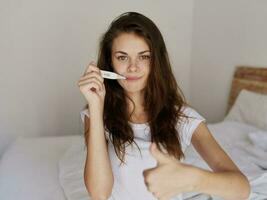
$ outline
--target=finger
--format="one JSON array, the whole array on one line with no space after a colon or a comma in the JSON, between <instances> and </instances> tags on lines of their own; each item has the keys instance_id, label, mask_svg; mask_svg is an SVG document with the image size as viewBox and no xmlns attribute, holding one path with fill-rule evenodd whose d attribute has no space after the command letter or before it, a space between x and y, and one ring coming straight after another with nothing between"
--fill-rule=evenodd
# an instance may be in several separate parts
<instances>
[{"instance_id":1,"label":"finger","mask_svg":"<svg viewBox=\"0 0 267 200\"><path fill-rule=\"evenodd\" d=\"M91 91L94 87L97 91L100 91L101 90L99 86L96 82L89 82L87 84L86 82L87 89L88 87Z\"/></svg>"},{"instance_id":2,"label":"finger","mask_svg":"<svg viewBox=\"0 0 267 200\"><path fill-rule=\"evenodd\" d=\"M170 161L169 155L168 157L168 154L166 154L160 151L155 143L153 143L150 145L150 149L149 147L151 155L157 160L157 163L158 165L162 164L167 163Z\"/></svg>"},{"instance_id":3,"label":"finger","mask_svg":"<svg viewBox=\"0 0 267 200\"><path fill-rule=\"evenodd\" d=\"M147 188L148 191L152 193L155 193L155 191L151 185L148 185Z\"/></svg>"},{"instance_id":4,"label":"finger","mask_svg":"<svg viewBox=\"0 0 267 200\"><path fill-rule=\"evenodd\" d=\"M158 200L160 198L160 194L157 192L151 192L153 196L157 198Z\"/></svg>"},{"instance_id":5,"label":"finger","mask_svg":"<svg viewBox=\"0 0 267 200\"><path fill-rule=\"evenodd\" d=\"M154 168L150 168L143 171L143 176L146 180L147 178L151 173L153 171L155 171L153 170L157 168L155 166Z\"/></svg>"},{"instance_id":6,"label":"finger","mask_svg":"<svg viewBox=\"0 0 267 200\"><path fill-rule=\"evenodd\" d=\"M155 168L150 168L152 169L144 170L143 172L144 182L148 189L149 188L150 188L152 183L154 183L156 179L155 174L158 172L155 172Z\"/></svg>"},{"instance_id":7,"label":"finger","mask_svg":"<svg viewBox=\"0 0 267 200\"><path fill-rule=\"evenodd\" d=\"M152 192L152 195L157 198L157 196L155 192Z\"/></svg>"},{"instance_id":8,"label":"finger","mask_svg":"<svg viewBox=\"0 0 267 200\"><path fill-rule=\"evenodd\" d=\"M103 83L104 81L104 79L99 72L92 71L92 72L87 73L86 75L81 77L80 80L81 81L85 80L92 77L96 77L99 81Z\"/></svg>"},{"instance_id":9,"label":"finger","mask_svg":"<svg viewBox=\"0 0 267 200\"><path fill-rule=\"evenodd\" d=\"M89 80L96 80L99 84L104 85L104 82L102 78L101 80L101 77L93 75L93 74L89 75L87 76L89 77L82 79L81 79L77 82L80 83L85 82Z\"/></svg>"},{"instance_id":10,"label":"finger","mask_svg":"<svg viewBox=\"0 0 267 200\"><path fill-rule=\"evenodd\" d=\"M168 200L175 196L179 195L179 192L175 191L176 192L168 192L162 195L159 199L160 200Z\"/></svg>"},{"instance_id":11,"label":"finger","mask_svg":"<svg viewBox=\"0 0 267 200\"><path fill-rule=\"evenodd\" d=\"M100 70L96 65L94 61L93 61L88 64L90 65L88 65L86 70L84 74L85 75L90 72L92 71L99 72L100 72Z\"/></svg>"},{"instance_id":12,"label":"finger","mask_svg":"<svg viewBox=\"0 0 267 200\"><path fill-rule=\"evenodd\" d=\"M102 91L98 84L94 82L89 82L85 84L80 86L80 90L83 91L84 90L89 91L90 90L95 92L98 91L96 92L101 92ZM86 88L83 88L84 87Z\"/></svg>"},{"instance_id":13,"label":"finger","mask_svg":"<svg viewBox=\"0 0 267 200\"><path fill-rule=\"evenodd\" d=\"M104 86L104 84L97 79L98 78L92 77L83 81L79 81L78 84L79 85L83 85L89 82L96 82L102 90Z\"/></svg>"}]
</instances>

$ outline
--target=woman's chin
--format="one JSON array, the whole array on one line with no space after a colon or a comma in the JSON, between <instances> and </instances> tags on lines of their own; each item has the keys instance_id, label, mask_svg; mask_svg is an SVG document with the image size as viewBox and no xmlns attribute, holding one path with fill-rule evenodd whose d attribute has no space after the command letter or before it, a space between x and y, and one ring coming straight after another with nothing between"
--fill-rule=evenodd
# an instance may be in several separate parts
<instances>
[{"instance_id":1,"label":"woman's chin","mask_svg":"<svg viewBox=\"0 0 267 200\"><path fill-rule=\"evenodd\" d=\"M140 87L124 87L124 90L128 93L139 93L143 91L143 86L142 88Z\"/></svg>"}]
</instances>

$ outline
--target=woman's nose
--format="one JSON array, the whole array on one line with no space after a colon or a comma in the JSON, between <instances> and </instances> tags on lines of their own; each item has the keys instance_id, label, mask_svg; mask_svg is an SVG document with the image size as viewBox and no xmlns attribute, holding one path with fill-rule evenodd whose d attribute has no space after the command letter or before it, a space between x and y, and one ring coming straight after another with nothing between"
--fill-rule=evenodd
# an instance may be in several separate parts
<instances>
[{"instance_id":1,"label":"woman's nose","mask_svg":"<svg viewBox=\"0 0 267 200\"><path fill-rule=\"evenodd\" d=\"M128 71L131 72L136 72L138 69L138 63L135 61L131 61L128 67Z\"/></svg>"}]
</instances>

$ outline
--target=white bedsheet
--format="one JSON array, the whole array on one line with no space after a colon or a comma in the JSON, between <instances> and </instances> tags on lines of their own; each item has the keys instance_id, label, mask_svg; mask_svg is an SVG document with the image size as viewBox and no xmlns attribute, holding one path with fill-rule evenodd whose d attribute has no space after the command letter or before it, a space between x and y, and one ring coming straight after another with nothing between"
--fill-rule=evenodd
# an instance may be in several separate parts
<instances>
[{"instance_id":1,"label":"white bedsheet","mask_svg":"<svg viewBox=\"0 0 267 200\"><path fill-rule=\"evenodd\" d=\"M255 127L237 122L229 121L223 121L215 124L209 124L208 126L213 135L218 142L239 167L241 170L248 178L252 187L252 192L250 198L252 200L260 200L267 199L267 196L264 188L267 188L267 177L266 175L267 171L262 169L261 167L266 165L266 161L265 157L267 156L266 152L253 145L253 144L248 136L250 132L260 131ZM60 161L60 180L66 196L68 200L82 200L89 199L83 182L83 168L85 160L85 153L82 147L83 143L83 138L76 138L72 145L64 155ZM206 163L202 159L191 145L187 148L185 153L186 157L185 162L202 168L211 170ZM188 193L183 195L184 198L190 200L207 200L209 199L218 200L223 198L221 198L204 194L192 193Z\"/></svg>"},{"instance_id":2,"label":"white bedsheet","mask_svg":"<svg viewBox=\"0 0 267 200\"><path fill-rule=\"evenodd\" d=\"M66 200L64 193L58 179L58 161L63 155L75 136L66 136L62 137L47 137L25 138L19 138L7 149L0 162L0 199L3 200Z\"/></svg>"},{"instance_id":3,"label":"white bedsheet","mask_svg":"<svg viewBox=\"0 0 267 200\"><path fill-rule=\"evenodd\" d=\"M60 161L68 151L73 143L77 142L77 136L65 136L61 137L20 138L18 138L7 150L0 161L0 200L80 200L84 195L82 194L74 196L74 190L78 188L71 187L71 185L81 188L82 180L83 179L81 170L73 171L72 176L64 176L64 174L69 174L70 169L76 169L70 161L74 159L64 159L64 165L59 165ZM266 166L267 154L260 147L255 145L255 139L253 144L248 136L251 133L259 131L257 128L236 122L230 121L221 121L223 122L207 125L218 142L230 156L239 167L244 174L249 178L252 189L250 200L260 200L267 199L267 171L261 168ZM185 161L194 165L208 169L207 165L200 157L191 145L186 150L186 157ZM187 197L188 200L196 200L221 199L208 195L190 193ZM79 180L74 184L73 179ZM84 162L77 158L76 161ZM78 163L80 167L83 163ZM86 192L84 189L82 193Z\"/></svg>"}]
</instances>

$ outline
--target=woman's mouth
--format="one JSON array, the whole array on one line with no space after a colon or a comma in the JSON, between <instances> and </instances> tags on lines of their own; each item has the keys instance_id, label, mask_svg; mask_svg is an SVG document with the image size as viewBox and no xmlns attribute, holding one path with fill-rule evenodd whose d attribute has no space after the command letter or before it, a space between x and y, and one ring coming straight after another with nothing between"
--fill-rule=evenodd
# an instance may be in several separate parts
<instances>
[{"instance_id":1,"label":"woman's mouth","mask_svg":"<svg viewBox=\"0 0 267 200\"><path fill-rule=\"evenodd\" d=\"M129 81L135 81L140 79L142 77L132 76L126 76L126 80Z\"/></svg>"}]
</instances>

